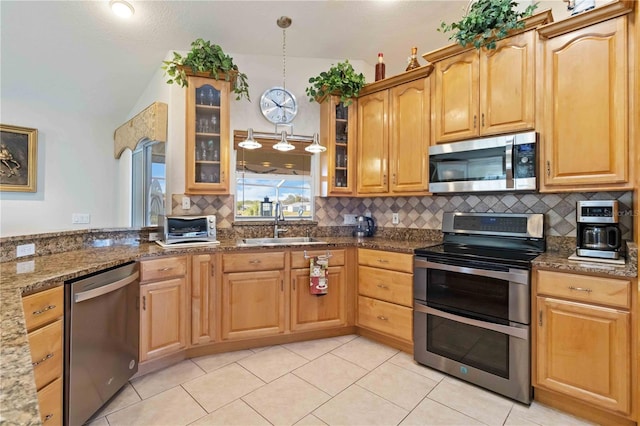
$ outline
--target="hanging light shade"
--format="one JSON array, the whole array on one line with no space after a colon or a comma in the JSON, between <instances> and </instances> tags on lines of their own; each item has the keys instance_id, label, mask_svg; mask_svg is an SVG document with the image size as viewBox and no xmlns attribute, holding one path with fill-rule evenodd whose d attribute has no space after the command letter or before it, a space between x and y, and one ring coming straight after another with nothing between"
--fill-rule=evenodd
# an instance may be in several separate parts
<instances>
[{"instance_id":1,"label":"hanging light shade","mask_svg":"<svg viewBox=\"0 0 640 426\"><path fill-rule=\"evenodd\" d=\"M289 142L288 141L286 137L286 131L282 131L281 134L281 138L280 142L279 142L273 146L274 149L285 152L288 151L295 149L294 145L293 145Z\"/></svg>"},{"instance_id":2,"label":"hanging light shade","mask_svg":"<svg viewBox=\"0 0 640 426\"><path fill-rule=\"evenodd\" d=\"M319 144L319 135L318 133L314 133L313 138L313 143L306 147L305 146L305 151L312 153L320 153L326 151L327 148Z\"/></svg>"},{"instance_id":3,"label":"hanging light shade","mask_svg":"<svg viewBox=\"0 0 640 426\"><path fill-rule=\"evenodd\" d=\"M243 141L239 143L238 142L238 146L242 148L251 150L260 148L263 146L253 138L253 130L252 128L248 128L247 133L247 138Z\"/></svg>"}]
</instances>

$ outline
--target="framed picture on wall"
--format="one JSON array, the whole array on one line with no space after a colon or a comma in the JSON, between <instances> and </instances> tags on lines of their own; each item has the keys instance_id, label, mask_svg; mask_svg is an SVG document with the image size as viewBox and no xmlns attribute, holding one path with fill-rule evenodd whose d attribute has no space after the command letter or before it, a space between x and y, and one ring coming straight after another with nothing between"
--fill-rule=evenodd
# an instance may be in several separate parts
<instances>
[{"instance_id":1,"label":"framed picture on wall","mask_svg":"<svg viewBox=\"0 0 640 426\"><path fill-rule=\"evenodd\" d=\"M36 192L37 150L37 129L0 124L0 191L29 192Z\"/></svg>"}]
</instances>

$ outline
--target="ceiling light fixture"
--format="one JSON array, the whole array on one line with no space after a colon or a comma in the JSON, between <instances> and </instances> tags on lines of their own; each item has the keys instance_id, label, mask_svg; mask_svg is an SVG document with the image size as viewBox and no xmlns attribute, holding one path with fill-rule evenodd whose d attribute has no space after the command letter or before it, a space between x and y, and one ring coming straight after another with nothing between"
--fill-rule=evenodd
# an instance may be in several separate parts
<instances>
[{"instance_id":1,"label":"ceiling light fixture","mask_svg":"<svg viewBox=\"0 0 640 426\"><path fill-rule=\"evenodd\" d=\"M109 4L111 9L113 13L120 17L125 18L130 18L135 12L135 11L132 5L126 1L122 0L111 0Z\"/></svg>"},{"instance_id":2,"label":"ceiling light fixture","mask_svg":"<svg viewBox=\"0 0 640 426\"><path fill-rule=\"evenodd\" d=\"M294 145L293 145L287 140L286 135L286 131L282 131L281 134L281 140L273 146L273 148L279 151L286 152L295 149Z\"/></svg>"},{"instance_id":3,"label":"ceiling light fixture","mask_svg":"<svg viewBox=\"0 0 640 426\"><path fill-rule=\"evenodd\" d=\"M313 138L313 143L305 148L305 151L313 153L320 153L326 151L327 148L319 144L319 135L318 133L314 133Z\"/></svg>"},{"instance_id":4,"label":"ceiling light fixture","mask_svg":"<svg viewBox=\"0 0 640 426\"><path fill-rule=\"evenodd\" d=\"M263 146L253 138L253 130L252 128L248 128L247 133L247 138L243 141L239 143L238 142L238 146L242 148L251 150L260 148Z\"/></svg>"}]
</instances>

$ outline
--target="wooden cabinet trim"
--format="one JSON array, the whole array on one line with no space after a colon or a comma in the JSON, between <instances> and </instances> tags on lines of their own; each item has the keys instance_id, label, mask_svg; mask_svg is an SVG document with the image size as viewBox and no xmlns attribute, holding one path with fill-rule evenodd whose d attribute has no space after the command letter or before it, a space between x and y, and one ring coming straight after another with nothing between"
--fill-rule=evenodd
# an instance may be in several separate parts
<instances>
[{"instance_id":1,"label":"wooden cabinet trim","mask_svg":"<svg viewBox=\"0 0 640 426\"><path fill-rule=\"evenodd\" d=\"M144 260L140 262L140 282L142 283L157 280L168 279L166 278L185 276L187 273L187 256L182 256L178 257L172 256L154 259Z\"/></svg>"},{"instance_id":2,"label":"wooden cabinet trim","mask_svg":"<svg viewBox=\"0 0 640 426\"><path fill-rule=\"evenodd\" d=\"M433 70L433 65L428 64L407 72L406 72L375 82L367 84L363 87L359 94L359 98L373 93L383 91L402 84L416 80L425 78L429 76Z\"/></svg>"},{"instance_id":3,"label":"wooden cabinet trim","mask_svg":"<svg viewBox=\"0 0 640 426\"><path fill-rule=\"evenodd\" d=\"M358 264L372 267L392 270L409 273L413 274L413 255L404 253L392 252L380 250L366 249L360 248L358 251Z\"/></svg>"},{"instance_id":4,"label":"wooden cabinet trim","mask_svg":"<svg viewBox=\"0 0 640 426\"><path fill-rule=\"evenodd\" d=\"M35 378L36 388L39 390L57 378L62 376L63 362L63 320L61 319L28 333L31 356Z\"/></svg>"}]
</instances>

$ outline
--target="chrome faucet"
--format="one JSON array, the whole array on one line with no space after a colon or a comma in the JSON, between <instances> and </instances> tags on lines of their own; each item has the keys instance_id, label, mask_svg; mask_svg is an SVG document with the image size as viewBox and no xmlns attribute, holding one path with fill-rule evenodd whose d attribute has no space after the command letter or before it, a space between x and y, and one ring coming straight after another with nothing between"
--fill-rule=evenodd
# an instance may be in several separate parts
<instances>
[{"instance_id":1,"label":"chrome faucet","mask_svg":"<svg viewBox=\"0 0 640 426\"><path fill-rule=\"evenodd\" d=\"M284 233L288 231L286 228L282 228L278 227L279 221L283 221L285 220L284 216L280 202L276 202L275 207L274 233L274 238L279 238L279 233Z\"/></svg>"}]
</instances>

